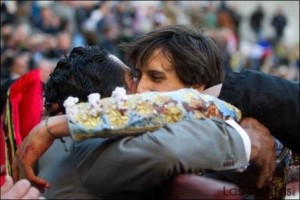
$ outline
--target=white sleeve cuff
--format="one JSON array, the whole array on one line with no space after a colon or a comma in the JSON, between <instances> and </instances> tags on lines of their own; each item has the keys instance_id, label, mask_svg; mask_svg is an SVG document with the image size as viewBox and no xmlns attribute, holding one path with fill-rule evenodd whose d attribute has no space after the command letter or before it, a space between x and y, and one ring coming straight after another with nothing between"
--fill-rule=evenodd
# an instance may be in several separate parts
<instances>
[{"instance_id":1,"label":"white sleeve cuff","mask_svg":"<svg viewBox=\"0 0 300 200\"><path fill-rule=\"evenodd\" d=\"M240 135L243 141L245 149L248 162L250 161L251 145L251 141L248 135L244 130L244 129L239 126L239 124L237 124L234 120L230 119L225 121L227 122L226 123L233 127Z\"/></svg>"}]
</instances>

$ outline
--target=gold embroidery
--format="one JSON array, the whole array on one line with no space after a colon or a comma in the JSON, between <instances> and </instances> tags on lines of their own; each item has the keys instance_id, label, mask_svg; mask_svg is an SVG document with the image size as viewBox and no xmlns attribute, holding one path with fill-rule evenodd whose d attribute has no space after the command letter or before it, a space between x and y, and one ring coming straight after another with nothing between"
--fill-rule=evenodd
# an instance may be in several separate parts
<instances>
[{"instance_id":1,"label":"gold embroidery","mask_svg":"<svg viewBox=\"0 0 300 200\"><path fill-rule=\"evenodd\" d=\"M78 139L90 137L113 137L119 135L130 135L137 133L148 131L152 131L168 123L176 123L184 118L188 119L216 117L226 119L230 116L236 120L241 118L241 114L239 110L233 106L227 103L210 96L203 96L195 90L182 90L175 93L149 93L130 95L127 96L128 98L118 102L113 98L107 98L101 99L101 103L102 107L99 109L99 113L95 118L91 113L93 108L87 103L81 103L76 105L73 110L76 115L74 124L70 124L76 128L74 128L73 139ZM86 136L82 131L86 130ZM79 132L75 132L77 128Z\"/></svg>"},{"instance_id":2,"label":"gold embroidery","mask_svg":"<svg viewBox=\"0 0 300 200\"><path fill-rule=\"evenodd\" d=\"M153 115L153 109L154 111L153 104L151 102L145 101L146 102L142 102L136 105L135 109L138 115L139 114L143 116L151 116L152 113Z\"/></svg>"},{"instance_id":3,"label":"gold embroidery","mask_svg":"<svg viewBox=\"0 0 300 200\"><path fill-rule=\"evenodd\" d=\"M77 105L78 107L79 108L75 108L79 110L75 118L78 123L89 129L93 129L98 125L102 124L103 123L100 117L98 116L95 117L89 114L90 110L89 105L85 103L81 103Z\"/></svg>"},{"instance_id":4,"label":"gold embroidery","mask_svg":"<svg viewBox=\"0 0 300 200\"><path fill-rule=\"evenodd\" d=\"M127 116L119 111L120 110L112 110L107 114L107 118L112 129L114 129L121 128L125 126L129 120L128 116Z\"/></svg>"},{"instance_id":5,"label":"gold embroidery","mask_svg":"<svg viewBox=\"0 0 300 200\"><path fill-rule=\"evenodd\" d=\"M164 122L167 123L172 123L177 122L182 119L182 110L177 107L177 106L173 104L174 105L165 105L163 109L162 116L164 118Z\"/></svg>"}]
</instances>

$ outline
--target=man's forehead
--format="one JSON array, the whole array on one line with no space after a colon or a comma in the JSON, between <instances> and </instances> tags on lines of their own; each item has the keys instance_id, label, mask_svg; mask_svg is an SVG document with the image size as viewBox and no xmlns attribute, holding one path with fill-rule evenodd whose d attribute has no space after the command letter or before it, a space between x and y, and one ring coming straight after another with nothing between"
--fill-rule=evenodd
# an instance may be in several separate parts
<instances>
[{"instance_id":1,"label":"man's forehead","mask_svg":"<svg viewBox=\"0 0 300 200\"><path fill-rule=\"evenodd\" d=\"M175 70L175 69L174 65L171 62L167 61L169 62L164 61L166 62L154 61L156 62L149 62L143 66L134 66L135 71L136 70L143 71L150 71L165 72L169 72Z\"/></svg>"}]
</instances>

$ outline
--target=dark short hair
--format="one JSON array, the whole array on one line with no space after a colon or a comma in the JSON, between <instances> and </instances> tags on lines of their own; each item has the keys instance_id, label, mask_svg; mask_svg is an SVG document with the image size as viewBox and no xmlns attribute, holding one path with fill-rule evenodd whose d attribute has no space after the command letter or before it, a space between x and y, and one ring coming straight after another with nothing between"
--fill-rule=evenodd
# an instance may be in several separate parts
<instances>
[{"instance_id":1,"label":"dark short hair","mask_svg":"<svg viewBox=\"0 0 300 200\"><path fill-rule=\"evenodd\" d=\"M51 73L49 81L46 83L44 92L45 102L45 107L50 113L48 114L53 115L59 111L65 112L63 105L63 103L69 96L78 97L80 101L87 101L87 96L92 93L100 93L101 98L111 96L112 91L117 87L126 87L125 76L125 69L121 65L121 63L117 62L109 56L111 54L102 47L98 45L82 47L74 47L69 56L65 56L59 60L53 72ZM59 108L51 111L53 104L58 104Z\"/></svg>"},{"instance_id":2,"label":"dark short hair","mask_svg":"<svg viewBox=\"0 0 300 200\"><path fill-rule=\"evenodd\" d=\"M167 25L155 29L150 32L138 37L136 40L130 43L122 43L120 46L125 53L126 53L128 62L135 67L143 68L147 63L154 50L161 48L163 54L173 65L181 81L187 86L199 86L203 85L207 88L220 83L223 82L224 74L222 54L220 51L219 45L214 39L207 35L200 29L194 27L183 25Z\"/></svg>"}]
</instances>

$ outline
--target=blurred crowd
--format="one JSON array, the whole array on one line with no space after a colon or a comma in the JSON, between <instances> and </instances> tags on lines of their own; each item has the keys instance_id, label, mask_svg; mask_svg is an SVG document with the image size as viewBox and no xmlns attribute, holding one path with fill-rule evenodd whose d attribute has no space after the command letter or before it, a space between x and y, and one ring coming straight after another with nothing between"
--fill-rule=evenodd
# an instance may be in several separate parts
<instances>
[{"instance_id":1,"label":"blurred crowd","mask_svg":"<svg viewBox=\"0 0 300 200\"><path fill-rule=\"evenodd\" d=\"M143 3L135 1L30 1L18 0L20 1L1 1L1 86L7 82L14 80L31 70L39 67L50 71L55 65L57 60L75 46L101 44L117 56L124 60L124 56L118 46L122 42L131 41L138 35L145 33L156 27L171 24L190 24L197 27L205 27L207 33L219 40L224 53L224 66L226 70L238 71L244 68L254 69L278 75L290 80L299 80L299 42L293 46L287 46L283 40L285 28L289 22L287 17L282 9L278 8L274 14L270 23L274 29L274 36L267 38L262 35L265 12L264 7L260 5L254 10L249 18L243 18L238 7L226 3L226 1L217 2L205 1L201 2L165 1L157 1L153 3ZM240 32L241 23L247 23L255 36L255 41L247 41L242 38Z\"/></svg>"}]
</instances>

